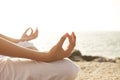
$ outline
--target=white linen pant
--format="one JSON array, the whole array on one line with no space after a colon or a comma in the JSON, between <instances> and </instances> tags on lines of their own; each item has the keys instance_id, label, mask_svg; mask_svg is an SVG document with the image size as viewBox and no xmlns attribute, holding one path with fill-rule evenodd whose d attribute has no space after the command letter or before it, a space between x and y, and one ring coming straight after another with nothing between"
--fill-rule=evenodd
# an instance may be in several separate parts
<instances>
[{"instance_id":1,"label":"white linen pant","mask_svg":"<svg viewBox=\"0 0 120 80\"><path fill-rule=\"evenodd\" d=\"M5 58L0 58L0 80L74 80L77 75L78 71L79 71L79 67L70 60L68 59L64 59L59 61L51 62L52 63L39 62L27 59L16 58L12 58L9 57Z\"/></svg>"}]
</instances>

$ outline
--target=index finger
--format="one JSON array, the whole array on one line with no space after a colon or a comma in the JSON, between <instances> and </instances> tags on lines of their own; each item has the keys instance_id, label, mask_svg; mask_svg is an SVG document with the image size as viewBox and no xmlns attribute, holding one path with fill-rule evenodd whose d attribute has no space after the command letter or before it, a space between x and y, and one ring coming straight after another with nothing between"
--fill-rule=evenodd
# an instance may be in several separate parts
<instances>
[{"instance_id":1,"label":"index finger","mask_svg":"<svg viewBox=\"0 0 120 80\"><path fill-rule=\"evenodd\" d=\"M27 29L26 30L24 33L25 34L29 33L27 32L30 31L29 36L33 34L33 29L30 27Z\"/></svg>"},{"instance_id":2,"label":"index finger","mask_svg":"<svg viewBox=\"0 0 120 80\"><path fill-rule=\"evenodd\" d=\"M68 35L68 33L67 33L62 36L57 44L57 46L58 44L61 48L63 44Z\"/></svg>"}]
</instances>

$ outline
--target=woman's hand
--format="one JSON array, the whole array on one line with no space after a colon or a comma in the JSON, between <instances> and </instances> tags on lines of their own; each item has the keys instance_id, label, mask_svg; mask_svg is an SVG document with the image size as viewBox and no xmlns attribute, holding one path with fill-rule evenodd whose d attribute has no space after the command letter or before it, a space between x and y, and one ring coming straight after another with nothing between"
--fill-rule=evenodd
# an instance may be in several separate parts
<instances>
[{"instance_id":1,"label":"woman's hand","mask_svg":"<svg viewBox=\"0 0 120 80\"><path fill-rule=\"evenodd\" d=\"M32 28L29 28L27 29L26 30L21 37L20 41L29 41L34 39L38 37L38 31L37 27L35 32L34 33ZM30 35L27 35L27 33L30 29L30 32L31 30Z\"/></svg>"},{"instance_id":2,"label":"woman's hand","mask_svg":"<svg viewBox=\"0 0 120 80\"><path fill-rule=\"evenodd\" d=\"M70 35L67 33L61 37L61 38L57 44L48 52L48 57L50 58L47 58L51 61L59 60L65 58L65 57L69 57L71 54L71 53L75 46L76 42L76 37L73 31L71 35ZM63 44L67 37L69 41L69 43L68 48L65 50L62 48Z\"/></svg>"}]
</instances>

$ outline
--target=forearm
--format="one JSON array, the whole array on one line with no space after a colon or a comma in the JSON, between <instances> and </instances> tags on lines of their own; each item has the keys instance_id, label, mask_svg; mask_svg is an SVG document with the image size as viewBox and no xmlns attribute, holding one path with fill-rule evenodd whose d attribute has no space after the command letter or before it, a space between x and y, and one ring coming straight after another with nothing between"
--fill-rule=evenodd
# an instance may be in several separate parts
<instances>
[{"instance_id":1,"label":"forearm","mask_svg":"<svg viewBox=\"0 0 120 80\"><path fill-rule=\"evenodd\" d=\"M22 47L19 46L6 40L2 38L0 38L0 54L3 55L15 57L24 58L35 60L39 61L50 62L50 60L48 54L43 52L38 52L37 50L33 50Z\"/></svg>"},{"instance_id":2,"label":"forearm","mask_svg":"<svg viewBox=\"0 0 120 80\"><path fill-rule=\"evenodd\" d=\"M14 43L18 43L20 40L21 39L16 39L6 36L2 34L0 34L0 37L5 39Z\"/></svg>"}]
</instances>

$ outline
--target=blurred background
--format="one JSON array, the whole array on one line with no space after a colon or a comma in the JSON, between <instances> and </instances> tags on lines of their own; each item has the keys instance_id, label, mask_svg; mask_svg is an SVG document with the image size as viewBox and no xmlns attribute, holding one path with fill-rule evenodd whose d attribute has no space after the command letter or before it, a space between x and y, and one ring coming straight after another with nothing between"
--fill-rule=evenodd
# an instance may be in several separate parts
<instances>
[{"instance_id":1,"label":"blurred background","mask_svg":"<svg viewBox=\"0 0 120 80\"><path fill-rule=\"evenodd\" d=\"M28 27L33 27L34 31L37 26L39 30L39 37L35 40L33 42L41 51L45 51L50 49L59 39L65 32L71 33L73 30L76 34L77 38L77 44L75 48L81 50L82 54L95 55L100 55L112 57L120 56L120 47L119 49L120 43L120 35L119 37L120 31L120 0L1 0L0 3L0 33L16 38L20 38L22 34ZM67 44L67 42L64 43Z\"/></svg>"}]
</instances>

